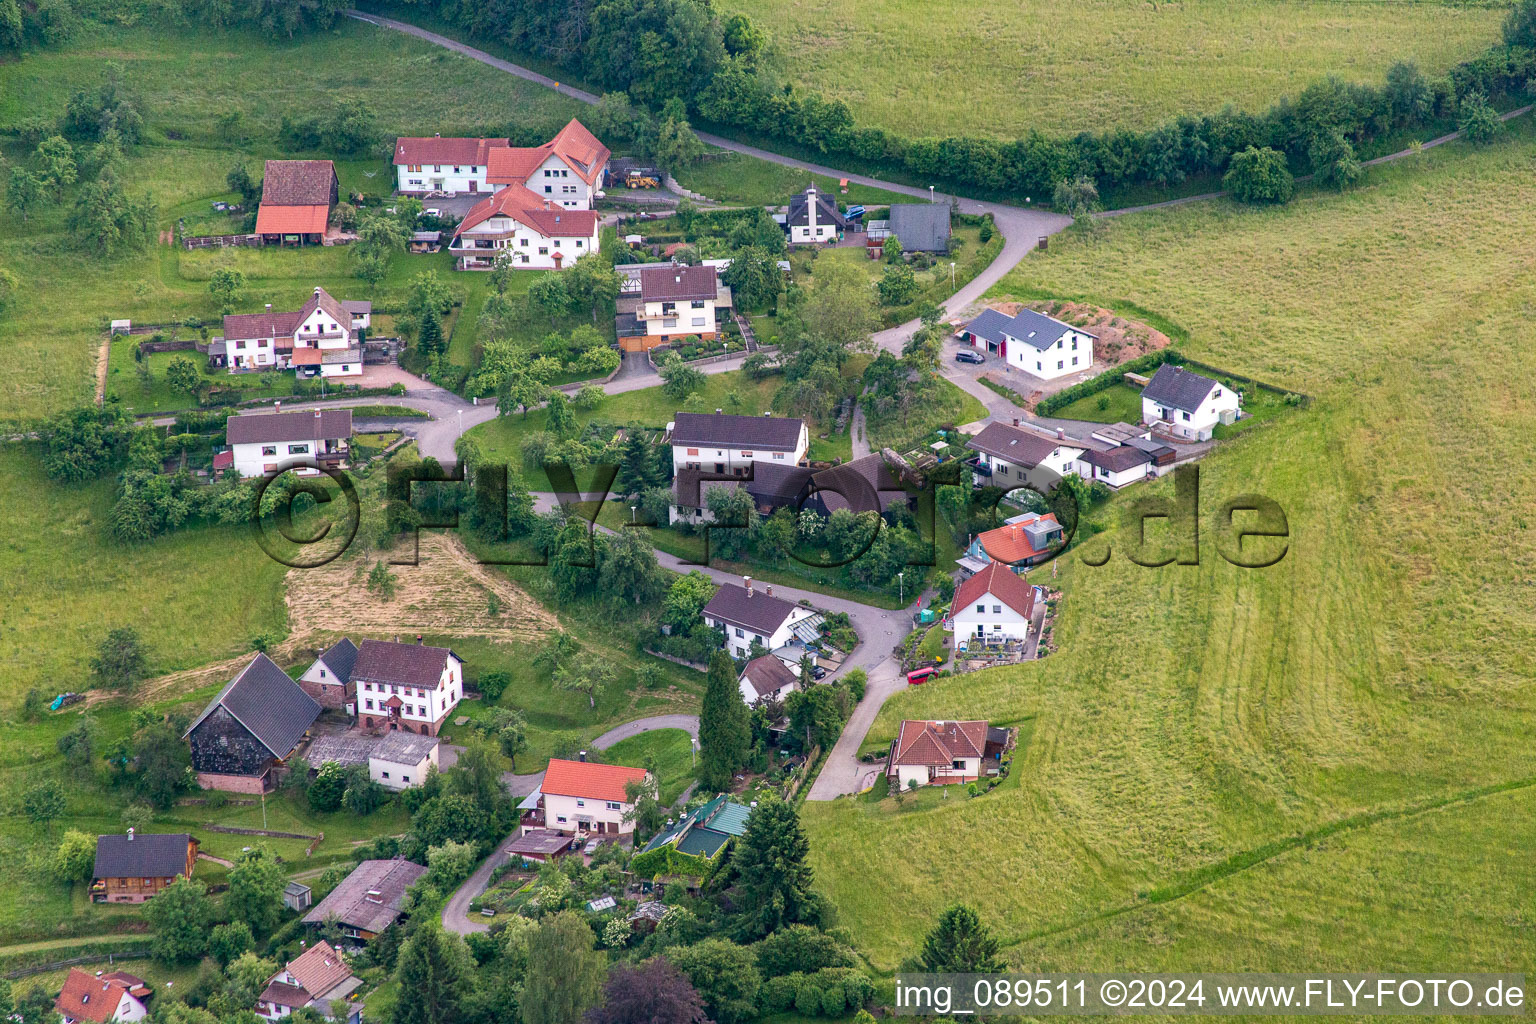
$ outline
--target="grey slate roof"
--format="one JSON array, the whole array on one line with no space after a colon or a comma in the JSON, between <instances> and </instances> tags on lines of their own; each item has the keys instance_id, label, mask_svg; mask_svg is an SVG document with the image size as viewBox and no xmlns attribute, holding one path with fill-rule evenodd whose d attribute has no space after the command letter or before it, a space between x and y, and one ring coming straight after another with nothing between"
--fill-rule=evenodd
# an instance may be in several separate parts
<instances>
[{"instance_id":1,"label":"grey slate roof","mask_svg":"<svg viewBox=\"0 0 1536 1024\"><path fill-rule=\"evenodd\" d=\"M854 512L877 511L882 512L893 504L909 502L909 497L881 454L873 452L842 465L817 472L813 478L818 497L828 514L845 508Z\"/></svg>"},{"instance_id":2,"label":"grey slate roof","mask_svg":"<svg viewBox=\"0 0 1536 1024\"><path fill-rule=\"evenodd\" d=\"M835 225L840 228L846 225L845 217L837 210L836 201L829 195L818 190L815 194L817 208L817 224ZM807 190L791 197L786 220L788 226L808 226L809 222L808 212L809 206Z\"/></svg>"},{"instance_id":3,"label":"grey slate roof","mask_svg":"<svg viewBox=\"0 0 1536 1024\"><path fill-rule=\"evenodd\" d=\"M327 762L334 762L345 768L365 764L376 748L379 741L374 737L361 732L349 731L348 732L318 736L313 739L304 753L304 760L311 768L318 769Z\"/></svg>"},{"instance_id":4,"label":"grey slate roof","mask_svg":"<svg viewBox=\"0 0 1536 1024\"><path fill-rule=\"evenodd\" d=\"M767 595L761 587L755 587L750 596L744 587L728 584L723 584L702 611L707 618L721 619L734 625L740 625L768 637L782 625L797 608L793 603Z\"/></svg>"},{"instance_id":5,"label":"grey slate roof","mask_svg":"<svg viewBox=\"0 0 1536 1024\"><path fill-rule=\"evenodd\" d=\"M683 468L676 471L673 488L674 504L684 507L702 509L707 507L708 494L713 489L732 490L747 483L744 479L734 477L730 479L706 479L706 471L698 469Z\"/></svg>"},{"instance_id":6,"label":"grey slate roof","mask_svg":"<svg viewBox=\"0 0 1536 1024\"><path fill-rule=\"evenodd\" d=\"M352 434L352 414L350 409L306 410L272 413L247 414L231 417L226 421L227 439L231 445L245 443L276 443L305 441L319 439L346 439Z\"/></svg>"},{"instance_id":7,"label":"grey slate roof","mask_svg":"<svg viewBox=\"0 0 1536 1024\"><path fill-rule=\"evenodd\" d=\"M438 738L401 731L388 732L378 743L370 756L396 764L407 765L416 765L426 758L439 743Z\"/></svg>"},{"instance_id":8,"label":"grey slate roof","mask_svg":"<svg viewBox=\"0 0 1536 1024\"><path fill-rule=\"evenodd\" d=\"M1087 447L1084 443L1070 439L1064 440L1046 437L1033 431L993 421L967 443L965 447L1002 459L1011 464L1032 468L1046 459L1060 446L1081 450Z\"/></svg>"},{"instance_id":9,"label":"grey slate roof","mask_svg":"<svg viewBox=\"0 0 1536 1024\"><path fill-rule=\"evenodd\" d=\"M321 712L321 707L263 653L259 654L216 696L187 730L183 738L191 734L221 704L238 722L279 759L287 757Z\"/></svg>"},{"instance_id":10,"label":"grey slate roof","mask_svg":"<svg viewBox=\"0 0 1536 1024\"><path fill-rule=\"evenodd\" d=\"M1087 450L1080 458L1084 463L1113 472L1121 472L1150 463L1153 459L1150 455L1136 447L1129 445L1121 445L1105 450Z\"/></svg>"},{"instance_id":11,"label":"grey slate roof","mask_svg":"<svg viewBox=\"0 0 1536 1024\"><path fill-rule=\"evenodd\" d=\"M747 416L718 413L708 414L679 412L675 414L671 443L677 445L753 450L792 451L797 447L804 424L802 419L767 416Z\"/></svg>"},{"instance_id":12,"label":"grey slate roof","mask_svg":"<svg viewBox=\"0 0 1536 1024\"><path fill-rule=\"evenodd\" d=\"M741 678L749 682L758 696L762 697L788 686L798 686L798 679L792 670L777 657L769 654L750 661L743 670Z\"/></svg>"},{"instance_id":13,"label":"grey slate roof","mask_svg":"<svg viewBox=\"0 0 1536 1024\"><path fill-rule=\"evenodd\" d=\"M945 203L915 203L910 204L894 204L890 207L889 220L889 231L898 237L904 251L947 251L950 232L950 207Z\"/></svg>"},{"instance_id":14,"label":"grey slate roof","mask_svg":"<svg viewBox=\"0 0 1536 1024\"><path fill-rule=\"evenodd\" d=\"M334 917L341 924L376 934L382 932L399 917L405 892L427 871L427 867L405 860L364 860L323 900L312 908L303 919L307 924L323 924ZM374 891L379 894L370 898L369 893Z\"/></svg>"},{"instance_id":15,"label":"grey slate roof","mask_svg":"<svg viewBox=\"0 0 1536 1024\"><path fill-rule=\"evenodd\" d=\"M163 834L137 834L131 839L125 833L98 836L93 878L162 878L173 877L186 872L188 847L192 837L186 833Z\"/></svg>"},{"instance_id":16,"label":"grey slate roof","mask_svg":"<svg viewBox=\"0 0 1536 1024\"><path fill-rule=\"evenodd\" d=\"M347 638L342 638L321 654L320 659L340 682L345 683L349 681L354 667L358 652L357 646Z\"/></svg>"},{"instance_id":17,"label":"grey slate roof","mask_svg":"<svg viewBox=\"0 0 1536 1024\"><path fill-rule=\"evenodd\" d=\"M1022 309L1017 315L1010 317L996 310L987 308L963 328L992 342L1002 342L1007 337L1029 345L1042 351L1052 346L1068 331L1076 331L1091 338L1097 336L1034 310Z\"/></svg>"},{"instance_id":18,"label":"grey slate roof","mask_svg":"<svg viewBox=\"0 0 1536 1024\"><path fill-rule=\"evenodd\" d=\"M436 688L440 683L446 660L453 652L449 649L423 645L365 639L360 646L352 672L353 681L379 682L425 688Z\"/></svg>"},{"instance_id":19,"label":"grey slate roof","mask_svg":"<svg viewBox=\"0 0 1536 1024\"><path fill-rule=\"evenodd\" d=\"M1142 392L1142 397L1164 406L1185 411L1195 411L1217 385L1215 381L1170 363L1163 363Z\"/></svg>"},{"instance_id":20,"label":"grey slate roof","mask_svg":"<svg viewBox=\"0 0 1536 1024\"><path fill-rule=\"evenodd\" d=\"M987 308L965 326L964 330L995 343L1001 343L1005 340L1004 335L1005 328L1011 324L1012 318L995 309Z\"/></svg>"}]
</instances>

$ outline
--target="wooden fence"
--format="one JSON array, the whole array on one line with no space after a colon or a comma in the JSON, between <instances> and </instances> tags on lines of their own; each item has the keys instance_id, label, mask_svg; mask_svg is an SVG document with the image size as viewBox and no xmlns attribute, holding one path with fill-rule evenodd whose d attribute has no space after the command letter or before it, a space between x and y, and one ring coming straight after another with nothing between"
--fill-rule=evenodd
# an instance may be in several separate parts
<instances>
[{"instance_id":1,"label":"wooden fence","mask_svg":"<svg viewBox=\"0 0 1536 1024\"><path fill-rule=\"evenodd\" d=\"M81 965L99 963L105 959L109 965L118 960L143 959L151 956L151 951L147 949L80 956L59 961L20 968L6 973L2 977L9 979L15 979Z\"/></svg>"},{"instance_id":2,"label":"wooden fence","mask_svg":"<svg viewBox=\"0 0 1536 1024\"><path fill-rule=\"evenodd\" d=\"M262 235L250 234L246 235L191 236L183 238L183 244L186 249L191 250L201 248L247 247L262 247Z\"/></svg>"}]
</instances>

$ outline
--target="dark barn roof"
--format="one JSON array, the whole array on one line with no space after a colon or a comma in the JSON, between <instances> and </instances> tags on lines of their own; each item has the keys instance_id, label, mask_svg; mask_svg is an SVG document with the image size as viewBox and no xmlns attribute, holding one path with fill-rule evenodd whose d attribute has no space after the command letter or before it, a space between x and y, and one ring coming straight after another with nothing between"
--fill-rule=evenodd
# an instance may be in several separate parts
<instances>
[{"instance_id":1,"label":"dark barn roof","mask_svg":"<svg viewBox=\"0 0 1536 1024\"><path fill-rule=\"evenodd\" d=\"M342 638L321 654L320 658L340 682L345 683L349 681L358 655L358 648L349 638Z\"/></svg>"},{"instance_id":2,"label":"dark barn roof","mask_svg":"<svg viewBox=\"0 0 1536 1024\"><path fill-rule=\"evenodd\" d=\"M262 203L283 206L328 206L332 201L336 178L332 160L267 160L264 169Z\"/></svg>"},{"instance_id":3,"label":"dark barn roof","mask_svg":"<svg viewBox=\"0 0 1536 1024\"><path fill-rule=\"evenodd\" d=\"M888 220L891 233L897 236L904 251L947 251L950 232L950 207L943 203L891 204Z\"/></svg>"},{"instance_id":4,"label":"dark barn roof","mask_svg":"<svg viewBox=\"0 0 1536 1024\"><path fill-rule=\"evenodd\" d=\"M280 668L261 652L218 694L186 731L184 738L197 729L221 705L278 759L287 757L319 715L322 707L307 694Z\"/></svg>"},{"instance_id":5,"label":"dark barn roof","mask_svg":"<svg viewBox=\"0 0 1536 1024\"><path fill-rule=\"evenodd\" d=\"M167 834L136 834L131 838L126 834L103 835L98 837L93 878L167 878L186 873L187 868L188 846L193 840L190 835L183 833Z\"/></svg>"},{"instance_id":6,"label":"dark barn roof","mask_svg":"<svg viewBox=\"0 0 1536 1024\"><path fill-rule=\"evenodd\" d=\"M718 413L710 414L680 412L675 414L671 443L675 445L690 445L726 448L792 451L797 447L804 424L802 419L767 416L747 416Z\"/></svg>"}]
</instances>

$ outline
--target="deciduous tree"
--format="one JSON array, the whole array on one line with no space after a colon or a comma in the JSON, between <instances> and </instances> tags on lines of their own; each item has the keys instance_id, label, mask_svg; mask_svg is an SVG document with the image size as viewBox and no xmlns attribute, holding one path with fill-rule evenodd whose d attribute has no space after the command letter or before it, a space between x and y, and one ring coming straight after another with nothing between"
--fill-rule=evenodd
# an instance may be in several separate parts
<instances>
[{"instance_id":1,"label":"deciduous tree","mask_svg":"<svg viewBox=\"0 0 1536 1024\"><path fill-rule=\"evenodd\" d=\"M581 915L573 911L562 911L543 920L537 932L528 942L528 962L521 1005L522 1024L578 1024L586 1012L599 1002L607 958L594 950L594 934Z\"/></svg>"}]
</instances>

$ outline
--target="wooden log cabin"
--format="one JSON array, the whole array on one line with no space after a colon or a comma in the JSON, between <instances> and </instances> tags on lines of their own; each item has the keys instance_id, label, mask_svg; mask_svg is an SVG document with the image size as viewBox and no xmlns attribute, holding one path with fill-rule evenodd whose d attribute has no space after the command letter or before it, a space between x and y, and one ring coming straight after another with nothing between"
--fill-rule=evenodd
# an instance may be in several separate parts
<instances>
[{"instance_id":1,"label":"wooden log cabin","mask_svg":"<svg viewBox=\"0 0 1536 1024\"><path fill-rule=\"evenodd\" d=\"M136 835L131 827L125 834L99 835L90 896L94 902L121 903L140 903L149 899L180 877L191 877L196 863L199 841L188 833Z\"/></svg>"}]
</instances>

